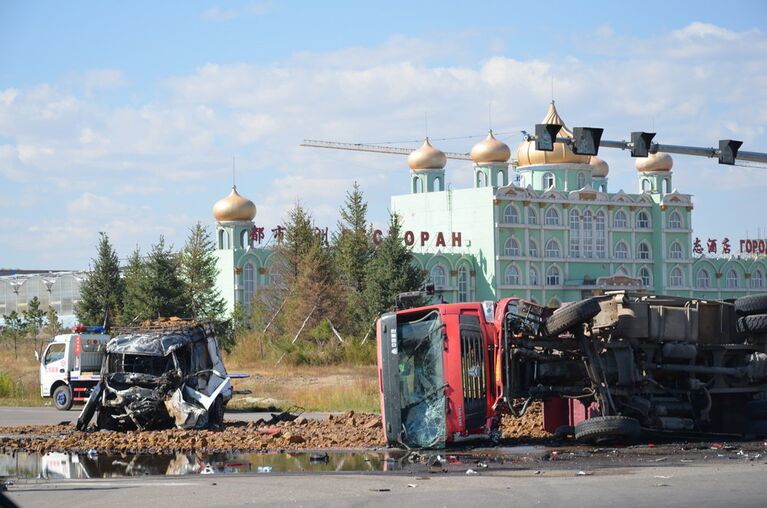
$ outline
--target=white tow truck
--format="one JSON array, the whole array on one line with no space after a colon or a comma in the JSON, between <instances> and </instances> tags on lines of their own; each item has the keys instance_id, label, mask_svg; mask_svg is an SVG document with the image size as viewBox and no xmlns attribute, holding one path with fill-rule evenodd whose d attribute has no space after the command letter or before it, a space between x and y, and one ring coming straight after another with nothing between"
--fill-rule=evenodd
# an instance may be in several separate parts
<instances>
[{"instance_id":1,"label":"white tow truck","mask_svg":"<svg viewBox=\"0 0 767 508\"><path fill-rule=\"evenodd\" d=\"M52 397L54 405L58 410L69 410L74 402L83 403L88 400L92 389L100 379L100 371L107 344L111 337L103 332L103 327L91 326L77 326L72 328L72 333L56 335L47 346L40 361L40 388L42 397Z\"/></svg>"}]
</instances>

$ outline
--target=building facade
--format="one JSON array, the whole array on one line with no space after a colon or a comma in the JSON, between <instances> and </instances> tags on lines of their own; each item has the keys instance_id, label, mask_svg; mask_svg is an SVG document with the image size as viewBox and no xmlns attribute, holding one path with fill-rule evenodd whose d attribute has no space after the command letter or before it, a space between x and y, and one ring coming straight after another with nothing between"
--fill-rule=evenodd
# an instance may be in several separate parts
<instances>
[{"instance_id":1,"label":"building facade","mask_svg":"<svg viewBox=\"0 0 767 508\"><path fill-rule=\"evenodd\" d=\"M80 285L87 275L83 272L61 271L56 272L27 270L9 270L0 272L0 324L3 324L2 315L9 315L14 311L21 315L27 309L29 301L36 297L40 300L40 307L44 312L50 305L55 309L60 320L64 326L70 326L75 323L74 309L80 298Z\"/></svg>"}]
</instances>

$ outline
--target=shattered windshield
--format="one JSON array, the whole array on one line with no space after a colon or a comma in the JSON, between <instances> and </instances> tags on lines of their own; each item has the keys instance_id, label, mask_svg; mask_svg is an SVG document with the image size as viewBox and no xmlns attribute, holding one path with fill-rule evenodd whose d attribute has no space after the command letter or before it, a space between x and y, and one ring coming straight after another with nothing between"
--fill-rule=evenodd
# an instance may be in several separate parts
<instances>
[{"instance_id":1,"label":"shattered windshield","mask_svg":"<svg viewBox=\"0 0 767 508\"><path fill-rule=\"evenodd\" d=\"M400 385L402 422L405 433L405 442L420 447L432 447L445 440L445 413L446 407L444 391L442 325L438 311L434 311L417 320L398 324Z\"/></svg>"},{"instance_id":2,"label":"shattered windshield","mask_svg":"<svg viewBox=\"0 0 767 508\"><path fill-rule=\"evenodd\" d=\"M160 376L171 370L175 370L173 359L171 354L164 356L158 356L127 354L110 354L108 362L109 373L127 373L144 374L156 376Z\"/></svg>"}]
</instances>

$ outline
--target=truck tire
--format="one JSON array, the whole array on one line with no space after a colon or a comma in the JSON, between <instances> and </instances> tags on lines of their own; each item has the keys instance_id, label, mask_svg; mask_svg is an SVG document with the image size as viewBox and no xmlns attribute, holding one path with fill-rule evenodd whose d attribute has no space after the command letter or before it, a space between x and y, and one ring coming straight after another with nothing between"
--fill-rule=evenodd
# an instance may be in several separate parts
<instances>
[{"instance_id":1,"label":"truck tire","mask_svg":"<svg viewBox=\"0 0 767 508\"><path fill-rule=\"evenodd\" d=\"M767 314L754 314L740 317L737 322L737 331L741 333L754 334L762 334L767 332Z\"/></svg>"},{"instance_id":2,"label":"truck tire","mask_svg":"<svg viewBox=\"0 0 767 508\"><path fill-rule=\"evenodd\" d=\"M544 324L543 331L545 335L551 336L555 336L565 331L570 330L579 325L591 319L599 313L601 309L598 298L590 298L585 300L562 307L558 309L548 318Z\"/></svg>"},{"instance_id":3,"label":"truck tire","mask_svg":"<svg viewBox=\"0 0 767 508\"><path fill-rule=\"evenodd\" d=\"M73 404L73 400L71 388L67 385L60 385L54 390L53 397L53 402L56 409L63 411L67 411L71 408Z\"/></svg>"},{"instance_id":4,"label":"truck tire","mask_svg":"<svg viewBox=\"0 0 767 508\"><path fill-rule=\"evenodd\" d=\"M208 430L224 430L224 405L222 397L218 396L214 402L210 407L208 414Z\"/></svg>"},{"instance_id":5,"label":"truck tire","mask_svg":"<svg viewBox=\"0 0 767 508\"><path fill-rule=\"evenodd\" d=\"M754 314L760 314L767 313L767 294L759 294L742 297L737 299L734 304L737 315L744 316Z\"/></svg>"},{"instance_id":6,"label":"truck tire","mask_svg":"<svg viewBox=\"0 0 767 508\"><path fill-rule=\"evenodd\" d=\"M583 421L577 424L574 429L575 439L578 441L597 444L611 442L629 443L635 441L639 438L641 431L640 424L638 420L634 418L622 416L603 416L601 417L594 417Z\"/></svg>"},{"instance_id":7,"label":"truck tire","mask_svg":"<svg viewBox=\"0 0 767 508\"><path fill-rule=\"evenodd\" d=\"M767 400L753 400L747 402L746 407L746 415L749 420L767 420Z\"/></svg>"}]
</instances>

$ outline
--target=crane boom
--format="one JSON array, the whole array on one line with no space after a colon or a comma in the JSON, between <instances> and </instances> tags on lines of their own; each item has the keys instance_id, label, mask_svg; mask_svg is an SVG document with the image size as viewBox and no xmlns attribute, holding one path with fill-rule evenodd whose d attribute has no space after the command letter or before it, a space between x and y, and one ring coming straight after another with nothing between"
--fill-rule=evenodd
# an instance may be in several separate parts
<instances>
[{"instance_id":1,"label":"crane boom","mask_svg":"<svg viewBox=\"0 0 767 508\"><path fill-rule=\"evenodd\" d=\"M305 147L322 148L341 150L383 153L397 155L408 155L416 149L410 148L397 147L355 143L346 143L329 141L315 140L304 140L299 146ZM471 160L469 154L450 152L443 152L448 159L467 160Z\"/></svg>"}]
</instances>

